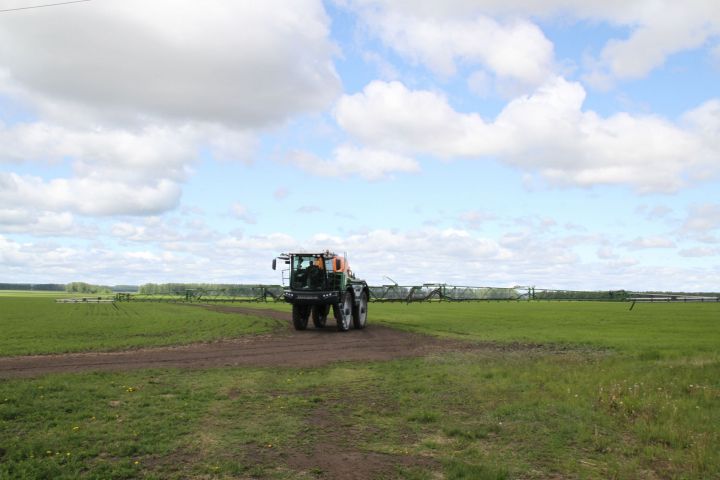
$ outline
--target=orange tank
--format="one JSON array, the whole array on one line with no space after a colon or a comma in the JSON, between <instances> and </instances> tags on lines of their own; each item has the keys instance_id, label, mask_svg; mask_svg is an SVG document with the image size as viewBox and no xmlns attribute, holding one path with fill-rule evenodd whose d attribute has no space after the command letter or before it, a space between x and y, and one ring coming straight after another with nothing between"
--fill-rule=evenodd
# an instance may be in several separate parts
<instances>
[{"instance_id":1,"label":"orange tank","mask_svg":"<svg viewBox=\"0 0 720 480\"><path fill-rule=\"evenodd\" d=\"M336 272L346 272L348 267L346 262L344 258L339 256L335 256L332 261L333 267L333 271Z\"/></svg>"}]
</instances>

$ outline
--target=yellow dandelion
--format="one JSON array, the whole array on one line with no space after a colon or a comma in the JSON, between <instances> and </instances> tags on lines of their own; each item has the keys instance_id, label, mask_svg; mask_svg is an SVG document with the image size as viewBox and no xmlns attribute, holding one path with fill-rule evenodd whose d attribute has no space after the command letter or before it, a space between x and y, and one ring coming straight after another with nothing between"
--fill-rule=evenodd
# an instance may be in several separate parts
<instances>
[{"instance_id":1,"label":"yellow dandelion","mask_svg":"<svg viewBox=\"0 0 720 480\"><path fill-rule=\"evenodd\" d=\"M140 462L136 460L135 462L134 460L134 465L139 465Z\"/></svg>"}]
</instances>

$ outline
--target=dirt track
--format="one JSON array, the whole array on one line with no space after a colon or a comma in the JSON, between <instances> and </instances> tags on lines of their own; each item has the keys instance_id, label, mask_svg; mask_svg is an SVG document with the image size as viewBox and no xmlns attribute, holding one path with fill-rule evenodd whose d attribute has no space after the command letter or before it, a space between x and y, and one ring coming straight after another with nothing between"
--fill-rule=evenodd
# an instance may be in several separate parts
<instances>
[{"instance_id":1,"label":"dirt track","mask_svg":"<svg viewBox=\"0 0 720 480\"><path fill-rule=\"evenodd\" d=\"M275 334L249 336L231 340L172 347L158 347L116 352L26 356L14 357L0 357L0 378L21 377L31 377L51 373L89 371L114 371L145 368L200 368L247 365L254 366L317 366L336 361L367 361L426 355L435 352L468 348L463 342L449 341L427 336L403 332L370 323L365 329L339 333L333 325L321 330L311 328L302 332L296 332L290 326L290 315L284 312L238 307L212 306L213 310L267 317L282 321L283 327Z\"/></svg>"}]
</instances>

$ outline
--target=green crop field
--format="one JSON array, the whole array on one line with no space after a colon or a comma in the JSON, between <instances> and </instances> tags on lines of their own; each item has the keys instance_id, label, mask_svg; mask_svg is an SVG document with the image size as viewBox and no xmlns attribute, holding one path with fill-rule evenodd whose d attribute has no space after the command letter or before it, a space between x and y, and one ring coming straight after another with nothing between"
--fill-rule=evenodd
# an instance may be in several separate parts
<instances>
[{"instance_id":1,"label":"green crop field","mask_svg":"<svg viewBox=\"0 0 720 480\"><path fill-rule=\"evenodd\" d=\"M630 311L628 303L620 302L497 302L478 304L467 303L403 304L371 305L377 321L399 328L442 336L487 341L545 343L589 346L597 348L608 348L645 355L679 355L694 356L717 352L720 347L720 303L666 303L638 304Z\"/></svg>"},{"instance_id":2,"label":"green crop field","mask_svg":"<svg viewBox=\"0 0 720 480\"><path fill-rule=\"evenodd\" d=\"M0 297L0 356L31 354L113 350L151 346L173 345L231 337L251 333L261 333L271 331L277 323L263 318L229 315L183 305L157 303L75 304L57 304L54 299L68 296L24 293L13 296L7 295Z\"/></svg>"},{"instance_id":3,"label":"green crop field","mask_svg":"<svg viewBox=\"0 0 720 480\"><path fill-rule=\"evenodd\" d=\"M151 370L115 373L54 374L34 379L0 380L0 478L233 478L304 479L333 478L331 472L301 458L339 449L338 462L367 462L386 467L367 478L440 479L711 479L720 477L720 304L638 304L632 312L622 303L550 302L451 304L371 305L369 321L376 323L479 343L477 348L410 359L368 363L340 362L317 368L221 368L205 370ZM26 305L24 332L33 332L38 345L66 344L48 325L62 308L77 308L61 318L70 327L107 321L99 311L39 302ZM107 333L109 349L141 341L135 334L165 317L182 318L182 311L198 313L197 308L143 303L129 326ZM165 321L166 334L189 342L188 323ZM0 301L3 332L6 325L6 297ZM213 334L233 336L244 332L215 329ZM288 309L283 305L264 305L268 308ZM224 315L238 322L245 317Z\"/></svg>"}]
</instances>

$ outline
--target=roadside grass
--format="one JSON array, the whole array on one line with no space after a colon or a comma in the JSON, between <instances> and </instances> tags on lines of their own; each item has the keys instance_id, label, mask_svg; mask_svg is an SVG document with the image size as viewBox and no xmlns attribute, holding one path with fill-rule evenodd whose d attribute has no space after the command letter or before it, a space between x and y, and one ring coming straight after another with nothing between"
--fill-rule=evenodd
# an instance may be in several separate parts
<instances>
[{"instance_id":1,"label":"roadside grass","mask_svg":"<svg viewBox=\"0 0 720 480\"><path fill-rule=\"evenodd\" d=\"M491 350L366 364L339 363L315 369L233 368L198 371L162 370L119 373L62 374L33 379L0 381L0 478L333 478L321 455L313 456L314 445L329 441L335 448L387 455L398 461L432 463L426 468L398 468L382 478L436 478L459 479L561 478L616 479L659 478L712 479L720 469L720 362L648 361L616 355L518 350L510 351ZM300 470L292 461L299 456L311 456ZM321 411L324 422L315 421Z\"/></svg>"},{"instance_id":2,"label":"roadside grass","mask_svg":"<svg viewBox=\"0 0 720 480\"><path fill-rule=\"evenodd\" d=\"M142 347L184 344L201 341L208 341L249 334L268 332L277 327L277 322L263 318L215 312L200 308L174 304L118 302L114 304L56 304L54 296L44 295L0 296L0 356L88 351L103 351Z\"/></svg>"}]
</instances>

